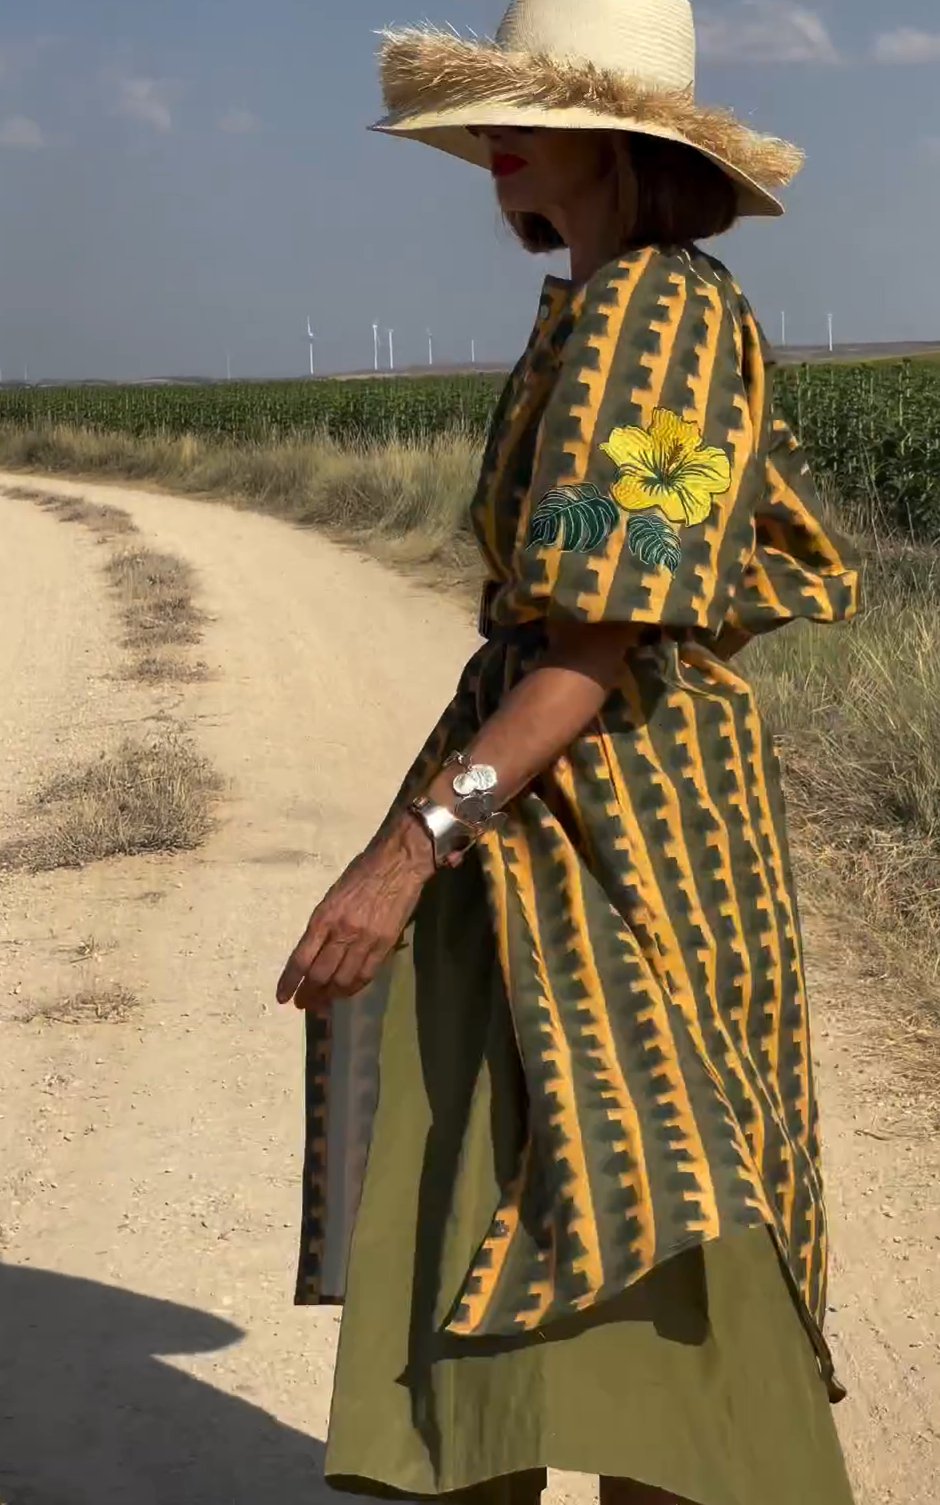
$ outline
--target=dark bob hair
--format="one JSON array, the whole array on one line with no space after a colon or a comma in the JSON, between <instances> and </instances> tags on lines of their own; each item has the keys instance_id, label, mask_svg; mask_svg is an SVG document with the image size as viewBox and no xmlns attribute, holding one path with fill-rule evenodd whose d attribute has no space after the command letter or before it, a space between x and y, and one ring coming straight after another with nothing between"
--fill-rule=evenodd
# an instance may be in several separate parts
<instances>
[{"instance_id":1,"label":"dark bob hair","mask_svg":"<svg viewBox=\"0 0 940 1505\"><path fill-rule=\"evenodd\" d=\"M657 245L680 245L717 236L731 228L737 220L737 195L734 183L720 167L691 147L673 141L640 134L610 132L610 138L624 207L623 248ZM551 223L538 213L508 213L505 219L526 250L537 254L564 249L564 241ZM636 200L629 175L636 181Z\"/></svg>"}]
</instances>

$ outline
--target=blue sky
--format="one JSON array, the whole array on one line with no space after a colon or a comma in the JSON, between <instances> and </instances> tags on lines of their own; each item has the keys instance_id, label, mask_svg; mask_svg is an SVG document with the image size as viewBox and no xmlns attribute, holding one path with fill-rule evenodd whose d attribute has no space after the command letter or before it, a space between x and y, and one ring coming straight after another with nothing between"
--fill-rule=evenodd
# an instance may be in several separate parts
<instances>
[{"instance_id":1,"label":"blue sky","mask_svg":"<svg viewBox=\"0 0 940 1505\"><path fill-rule=\"evenodd\" d=\"M305 319L313 317L323 369L351 369L372 363L372 321L393 327L399 361L426 359L429 326L439 359L467 360L473 338L480 359L510 361L529 331L541 278L565 265L519 252L500 228L486 174L417 145L369 135L364 128L379 112L374 33L385 24L426 20L492 32L505 6L494 0L208 0L34 0L0 9L0 192L7 216L0 248L0 368L4 376L57 377L138 377L165 373L224 374L228 353L235 374L300 375L307 362ZM700 35L700 95L806 147L809 165L789 194L785 221L750 224L715 245L746 287L773 339L785 307L791 341L821 341L829 309L841 340L940 339L940 8L935 0L823 0L815 7L770 0L715 0L695 5Z\"/></svg>"}]
</instances>

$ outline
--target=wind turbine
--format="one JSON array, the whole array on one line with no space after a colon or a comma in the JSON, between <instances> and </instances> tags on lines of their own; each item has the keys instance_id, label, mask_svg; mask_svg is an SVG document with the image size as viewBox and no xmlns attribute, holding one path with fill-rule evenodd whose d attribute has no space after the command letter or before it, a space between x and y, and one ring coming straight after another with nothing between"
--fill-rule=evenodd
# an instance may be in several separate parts
<instances>
[{"instance_id":1,"label":"wind turbine","mask_svg":"<svg viewBox=\"0 0 940 1505\"><path fill-rule=\"evenodd\" d=\"M475 339L471 339L471 364L475 366L476 362L476 344Z\"/></svg>"},{"instance_id":2,"label":"wind turbine","mask_svg":"<svg viewBox=\"0 0 940 1505\"><path fill-rule=\"evenodd\" d=\"M388 331L389 355L389 367L390 371L394 371L394 330L390 328Z\"/></svg>"},{"instance_id":3,"label":"wind turbine","mask_svg":"<svg viewBox=\"0 0 940 1505\"><path fill-rule=\"evenodd\" d=\"M373 332L374 358L374 368L375 372L379 372L379 325L376 321L372 326Z\"/></svg>"},{"instance_id":4,"label":"wind turbine","mask_svg":"<svg viewBox=\"0 0 940 1505\"><path fill-rule=\"evenodd\" d=\"M830 354L834 351L834 329L833 331L834 317L830 312L827 317L828 323L828 345Z\"/></svg>"},{"instance_id":5,"label":"wind turbine","mask_svg":"<svg viewBox=\"0 0 940 1505\"><path fill-rule=\"evenodd\" d=\"M310 317L308 315L307 322L307 333L309 341L309 371L311 378L315 373L315 331L313 330Z\"/></svg>"},{"instance_id":6,"label":"wind turbine","mask_svg":"<svg viewBox=\"0 0 940 1505\"><path fill-rule=\"evenodd\" d=\"M434 362L433 349L433 339L432 332L429 328L427 331L428 345L428 362L430 367L433 367Z\"/></svg>"}]
</instances>

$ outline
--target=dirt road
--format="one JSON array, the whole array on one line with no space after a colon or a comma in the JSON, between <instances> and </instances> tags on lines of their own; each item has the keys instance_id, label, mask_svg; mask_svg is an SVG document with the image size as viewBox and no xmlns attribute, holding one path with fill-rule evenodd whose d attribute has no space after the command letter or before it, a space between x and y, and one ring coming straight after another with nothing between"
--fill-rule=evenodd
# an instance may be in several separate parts
<instances>
[{"instance_id":1,"label":"dirt road","mask_svg":"<svg viewBox=\"0 0 940 1505\"><path fill-rule=\"evenodd\" d=\"M465 610L307 532L214 503L51 480L41 484L126 508L150 543L193 564L209 621L200 651L215 676L204 683L154 690L120 680L120 627L100 574L101 546L85 531L4 493L21 479L0 475L0 832L17 827L24 799L53 766L93 756L127 734L167 720L185 723L231 785L218 832L193 856L119 859L78 871L0 878L0 1498L7 1505L301 1505L328 1497L319 1479L337 1315L290 1306L298 1205L301 1099L299 1022L271 1001L277 972L315 900L371 829L444 701L475 638ZM937 1153L920 1120L890 1090L891 1060L860 1060L868 1007L888 983L831 964L831 920L806 917L835 1239L832 1330L849 1396L838 1412L862 1505L932 1505L940 1475ZM85 1025L17 1022L25 1010L91 982L129 986L141 999L129 1022ZM591 1499L592 1482L556 1476L553 1498Z\"/></svg>"}]
</instances>

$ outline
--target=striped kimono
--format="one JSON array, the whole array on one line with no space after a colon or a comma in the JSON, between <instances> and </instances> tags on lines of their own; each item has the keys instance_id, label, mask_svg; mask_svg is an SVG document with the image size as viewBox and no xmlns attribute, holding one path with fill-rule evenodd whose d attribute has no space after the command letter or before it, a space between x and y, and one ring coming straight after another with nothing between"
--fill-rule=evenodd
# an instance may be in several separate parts
<instances>
[{"instance_id":1,"label":"striped kimono","mask_svg":"<svg viewBox=\"0 0 940 1505\"><path fill-rule=\"evenodd\" d=\"M594 723L509 806L508 821L479 846L497 961L517 1047L524 1135L484 1240L444 1324L452 1335L511 1335L538 1329L618 1295L666 1259L737 1228L767 1224L833 1395L839 1394L821 1332L826 1300L827 1238L804 970L777 759L736 654L752 637L798 619L830 624L855 614L857 575L840 542L826 526L801 448L773 407L771 358L751 309L725 267L697 249L642 249L616 260L581 289L548 277L532 336L495 413L471 520L489 573L480 621L484 641L401 791L404 801L425 784L450 750L463 749L538 654L547 621L632 624L638 629L619 684ZM369 1144L386 976L359 1002L309 1026L309 1127L299 1302L339 1298Z\"/></svg>"}]
</instances>

